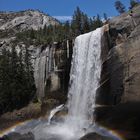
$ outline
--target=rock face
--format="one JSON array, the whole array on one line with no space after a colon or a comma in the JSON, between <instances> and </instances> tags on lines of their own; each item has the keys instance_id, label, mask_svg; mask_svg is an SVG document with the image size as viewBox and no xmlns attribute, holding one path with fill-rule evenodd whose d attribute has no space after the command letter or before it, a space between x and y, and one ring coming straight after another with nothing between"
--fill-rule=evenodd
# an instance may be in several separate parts
<instances>
[{"instance_id":1,"label":"rock face","mask_svg":"<svg viewBox=\"0 0 140 140\"><path fill-rule=\"evenodd\" d=\"M140 41L140 4L133 9L133 17L129 16L128 12L119 16L114 18L109 21L109 25L108 40L107 39L105 40L109 42L108 43L103 49L104 55L103 60L101 80L101 85L98 92L97 97L97 102L98 104L113 105L123 102L121 103L127 102L140 101L140 86L139 88L140 82L140 45L139 47Z\"/></svg>"},{"instance_id":2,"label":"rock face","mask_svg":"<svg viewBox=\"0 0 140 140\"><path fill-rule=\"evenodd\" d=\"M82 140L113 140L113 139L108 137L104 137L95 133L90 133L86 135L79 139Z\"/></svg>"},{"instance_id":3,"label":"rock face","mask_svg":"<svg viewBox=\"0 0 140 140\"><path fill-rule=\"evenodd\" d=\"M8 112L2 115L1 114L0 121L0 131L1 133L8 128L10 128L10 127L15 125L21 122L25 122L23 121L39 118L41 116L45 116L43 115L47 112L43 111L42 112L42 107L40 103L34 103L33 105L33 103L29 105L28 106L23 108L19 110L15 110L12 112Z\"/></svg>"},{"instance_id":4,"label":"rock face","mask_svg":"<svg viewBox=\"0 0 140 140\"><path fill-rule=\"evenodd\" d=\"M35 140L34 135L30 132L26 134L21 135L21 134L14 132L10 134L3 137L4 140Z\"/></svg>"},{"instance_id":5,"label":"rock face","mask_svg":"<svg viewBox=\"0 0 140 140\"><path fill-rule=\"evenodd\" d=\"M124 139L127 140L139 140L140 138L140 118L140 107L139 109L140 103L124 103L113 106L109 106L99 107L96 108L96 122L101 125L110 130L114 130L113 131Z\"/></svg>"},{"instance_id":6,"label":"rock face","mask_svg":"<svg viewBox=\"0 0 140 140\"><path fill-rule=\"evenodd\" d=\"M15 12L0 12L0 30L10 30L10 29L14 30L18 30L18 32L21 31L31 29L38 30L39 28L43 28L46 24L46 26L53 25L57 25L60 23L53 18L39 11L31 10L25 10L27 11Z\"/></svg>"},{"instance_id":7,"label":"rock face","mask_svg":"<svg viewBox=\"0 0 140 140\"><path fill-rule=\"evenodd\" d=\"M59 43L48 46L44 46L40 49L38 54L35 60L34 68L35 72L35 79L37 90L37 95L41 102L43 102L43 99L44 101L46 96L47 98L48 99L55 99L59 101L61 102L59 103L64 103L66 100L66 96L68 88L69 76L71 64L72 50L72 43L70 42L61 42L63 43Z\"/></svg>"}]
</instances>

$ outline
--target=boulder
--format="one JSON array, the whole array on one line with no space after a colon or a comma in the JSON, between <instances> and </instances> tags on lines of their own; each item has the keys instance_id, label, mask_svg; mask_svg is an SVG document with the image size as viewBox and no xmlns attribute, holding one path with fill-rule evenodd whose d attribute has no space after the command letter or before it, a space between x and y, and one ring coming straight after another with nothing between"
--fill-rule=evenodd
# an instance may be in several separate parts
<instances>
[{"instance_id":1,"label":"boulder","mask_svg":"<svg viewBox=\"0 0 140 140\"><path fill-rule=\"evenodd\" d=\"M5 140L35 140L34 135L30 132L26 134L22 134L14 132L12 133L11 133L7 135L6 135L2 138Z\"/></svg>"},{"instance_id":2,"label":"boulder","mask_svg":"<svg viewBox=\"0 0 140 140\"><path fill-rule=\"evenodd\" d=\"M108 137L104 137L95 133L90 133L86 135L79 139L82 140L113 140L113 139Z\"/></svg>"},{"instance_id":3,"label":"boulder","mask_svg":"<svg viewBox=\"0 0 140 140\"><path fill-rule=\"evenodd\" d=\"M133 102L129 103L123 103L113 106L107 106L97 107L95 111L96 117L96 121L98 125L101 125L111 130L116 134L117 134L122 137L126 140L139 140L140 138L140 118L140 110L139 105L140 107L140 102Z\"/></svg>"},{"instance_id":4,"label":"boulder","mask_svg":"<svg viewBox=\"0 0 140 140\"><path fill-rule=\"evenodd\" d=\"M1 114L0 121L0 132L2 132L8 128L12 127L18 124L19 123L23 122L27 120L34 119L38 118L44 114L41 111L41 104L39 103L32 103L30 104L26 107L23 108L19 110L16 110L12 112L8 112L2 115Z\"/></svg>"}]
</instances>

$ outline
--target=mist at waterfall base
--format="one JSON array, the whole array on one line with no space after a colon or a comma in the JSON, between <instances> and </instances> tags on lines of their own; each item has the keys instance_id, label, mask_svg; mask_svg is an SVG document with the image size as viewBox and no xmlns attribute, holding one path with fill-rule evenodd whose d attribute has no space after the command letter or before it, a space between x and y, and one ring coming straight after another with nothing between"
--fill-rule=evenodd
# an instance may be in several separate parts
<instances>
[{"instance_id":1,"label":"mist at waterfall base","mask_svg":"<svg viewBox=\"0 0 140 140\"><path fill-rule=\"evenodd\" d=\"M50 122L52 118L55 113L63 108L63 105L60 106L53 110L52 111L50 116L48 122L41 120L34 120L29 122L22 126L15 128L14 131L22 133L32 132L34 135L36 140L77 140L81 137L88 133L93 131L105 136L112 136L112 133L106 130L95 125L94 120L93 114L95 106L95 99L96 91L99 85L100 76L101 72L101 40L103 33L103 27L99 28L92 32L82 35L78 36L75 41L75 44L73 52L73 57L71 70L70 77L70 86L68 96L68 101L67 106L68 110L68 114L59 120Z\"/></svg>"}]
</instances>

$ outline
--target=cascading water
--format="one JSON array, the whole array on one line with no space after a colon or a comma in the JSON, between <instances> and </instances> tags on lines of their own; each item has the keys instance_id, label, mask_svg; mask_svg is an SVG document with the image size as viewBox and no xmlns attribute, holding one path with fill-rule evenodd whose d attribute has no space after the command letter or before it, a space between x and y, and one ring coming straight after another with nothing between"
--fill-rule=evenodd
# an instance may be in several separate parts
<instances>
[{"instance_id":1,"label":"cascading water","mask_svg":"<svg viewBox=\"0 0 140 140\"><path fill-rule=\"evenodd\" d=\"M80 36L76 38L75 43L74 49L72 66L71 70L70 81L69 97L68 106L68 115L66 119L66 123L70 126L71 126L74 131L82 130L84 128L88 128L93 121L93 115L95 104L95 99L96 91L99 85L100 76L101 70L101 61L100 57L101 53L101 38L103 33L102 32L102 28L100 28L94 31Z\"/></svg>"}]
</instances>

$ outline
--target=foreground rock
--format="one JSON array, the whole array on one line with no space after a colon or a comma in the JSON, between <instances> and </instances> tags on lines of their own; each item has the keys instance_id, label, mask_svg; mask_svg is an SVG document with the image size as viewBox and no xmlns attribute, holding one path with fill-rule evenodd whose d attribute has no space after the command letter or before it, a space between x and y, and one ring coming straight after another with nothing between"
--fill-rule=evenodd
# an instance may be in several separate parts
<instances>
[{"instance_id":1,"label":"foreground rock","mask_svg":"<svg viewBox=\"0 0 140 140\"><path fill-rule=\"evenodd\" d=\"M7 135L3 136L3 138L1 139L6 140L35 140L34 135L30 132L26 134L21 134L14 132L12 133L11 133Z\"/></svg>"},{"instance_id":2,"label":"foreground rock","mask_svg":"<svg viewBox=\"0 0 140 140\"><path fill-rule=\"evenodd\" d=\"M95 133L90 133L86 135L79 139L82 140L113 140L113 139L108 137L104 137Z\"/></svg>"},{"instance_id":3,"label":"foreground rock","mask_svg":"<svg viewBox=\"0 0 140 140\"><path fill-rule=\"evenodd\" d=\"M41 110L41 104L37 103L35 104L31 104L26 107L19 110L14 110L16 111L6 113L1 116L0 117L0 135L1 133L2 132L8 128L13 126L21 122L28 121L26 120L34 119L38 118L43 115L42 111Z\"/></svg>"},{"instance_id":4,"label":"foreground rock","mask_svg":"<svg viewBox=\"0 0 140 140\"><path fill-rule=\"evenodd\" d=\"M130 103L120 104L115 106L101 107L96 108L96 112L95 110L96 116L96 122L100 125L104 126L104 127L109 129L117 133L123 137L124 139L129 140L139 140L140 138L140 107L140 101L139 103L133 102L135 103Z\"/></svg>"},{"instance_id":5,"label":"foreground rock","mask_svg":"<svg viewBox=\"0 0 140 140\"><path fill-rule=\"evenodd\" d=\"M34 135L30 132L26 134L21 134L14 132L12 133L11 133L2 137L0 140L35 140ZM90 133L86 135L79 139L82 140L115 140L113 139L108 137L104 137L99 135L95 133ZM59 138L51 138L48 140L59 140ZM42 138L41 140L43 140Z\"/></svg>"}]
</instances>

